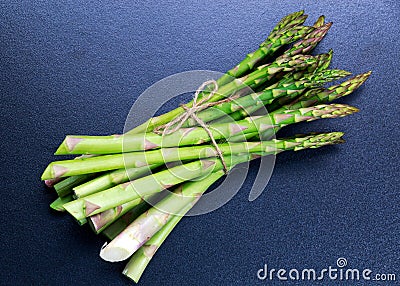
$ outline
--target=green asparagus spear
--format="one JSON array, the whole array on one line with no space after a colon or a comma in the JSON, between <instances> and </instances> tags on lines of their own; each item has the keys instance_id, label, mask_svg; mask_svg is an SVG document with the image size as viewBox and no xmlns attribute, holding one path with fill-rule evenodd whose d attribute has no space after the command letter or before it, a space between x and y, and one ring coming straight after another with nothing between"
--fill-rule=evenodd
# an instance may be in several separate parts
<instances>
[{"instance_id":1,"label":"green asparagus spear","mask_svg":"<svg viewBox=\"0 0 400 286\"><path fill-rule=\"evenodd\" d=\"M55 178L53 179L46 180L44 181L45 185L49 188L53 188L55 184L56 184L62 180L66 179L64 178Z\"/></svg>"},{"instance_id":2,"label":"green asparagus spear","mask_svg":"<svg viewBox=\"0 0 400 286\"><path fill-rule=\"evenodd\" d=\"M321 15L314 24L313 27L317 28L322 27L325 23L325 16L323 15Z\"/></svg>"},{"instance_id":3,"label":"green asparagus spear","mask_svg":"<svg viewBox=\"0 0 400 286\"><path fill-rule=\"evenodd\" d=\"M140 215L146 211L152 206L147 203L148 202L143 202L116 219L106 223L107 225L103 230L99 229L97 230L93 225L93 229L98 233L102 233L107 239L111 240L113 239L120 233L132 222ZM92 217L89 217L89 223L92 219Z\"/></svg>"},{"instance_id":4,"label":"green asparagus spear","mask_svg":"<svg viewBox=\"0 0 400 286\"><path fill-rule=\"evenodd\" d=\"M142 177L151 173L151 170L153 170L161 165L161 163L147 166L127 168L114 170L85 183L78 186L73 189L75 198L79 198L101 191L112 187L119 184ZM124 163L121 161L121 165ZM124 158L121 159L124 160Z\"/></svg>"},{"instance_id":5,"label":"green asparagus spear","mask_svg":"<svg viewBox=\"0 0 400 286\"><path fill-rule=\"evenodd\" d=\"M281 19L275 26L272 30L270 34L272 35L276 35L280 31L283 29L298 26L304 23L307 18L307 15L304 15L304 9L300 11L289 14ZM265 43L270 40L267 40L271 37L267 37L269 38L262 44L260 45L265 45Z\"/></svg>"},{"instance_id":6,"label":"green asparagus spear","mask_svg":"<svg viewBox=\"0 0 400 286\"><path fill-rule=\"evenodd\" d=\"M100 255L103 259L112 262L121 261L127 259L169 221L174 214L181 215L180 211L188 205L194 205L200 197L213 183L224 175L224 171L220 170L209 175L200 181L188 182L178 187L174 192L169 194L166 198L161 201L141 215L122 232L109 244L101 250ZM164 211L168 208L168 212Z\"/></svg>"},{"instance_id":7,"label":"green asparagus spear","mask_svg":"<svg viewBox=\"0 0 400 286\"><path fill-rule=\"evenodd\" d=\"M201 196L208 188L208 187L225 174L222 170L218 170L200 181L186 183L176 189L176 190L140 216L113 240L106 246L101 249L100 256L105 260L113 262L124 260L128 258L135 252L166 224L174 214L180 215L182 210L188 205L194 205ZM278 144L283 146L275 147L274 153L279 153L286 150L295 149L297 150L306 148L319 147L325 145L335 144L343 134L339 132L335 133L321 134L316 135L274 141ZM266 153L272 153L269 149ZM293 148L289 145L294 144Z\"/></svg>"},{"instance_id":8,"label":"green asparagus spear","mask_svg":"<svg viewBox=\"0 0 400 286\"><path fill-rule=\"evenodd\" d=\"M152 151L119 154L100 156L78 160L71 160L57 161L50 163L42 175L42 179L56 177L99 172L107 170L118 169L126 167L143 167L149 165L182 160L187 160L215 156L215 150L206 146L201 146L197 148L191 147L179 149L169 148L164 148ZM309 108L277 113L272 116L263 116L256 118L247 118L244 120L228 124L214 124L213 134L216 139L227 138L231 137L236 134L240 139L240 132L244 131L249 133L260 132L298 122L315 120L321 118L343 116L358 111L355 108L340 104L338 105L321 105ZM208 135L203 128L194 128L192 129L181 129L175 133L164 137L159 146L172 147L179 145L183 146L192 144L205 142L209 140ZM114 137L106 137L97 143L98 136L91 140L92 137L86 137L80 142L89 141L84 147L106 148L100 151L110 150L112 145L115 151L119 151L115 148L121 148L122 141L115 145ZM230 154L238 150L242 150L243 146L228 145L223 147L223 152ZM130 143L141 143L137 140L137 135L130 135L127 137L135 137ZM192 136L190 141L186 138ZM148 135L145 140L149 140ZM106 142L110 143L106 147ZM62 170L62 175L58 170ZM126 139L128 142L131 138ZM91 152L95 152L92 148ZM137 147L137 145L131 147Z\"/></svg>"},{"instance_id":9,"label":"green asparagus spear","mask_svg":"<svg viewBox=\"0 0 400 286\"><path fill-rule=\"evenodd\" d=\"M56 154L92 153L105 154L148 150L171 147L200 144L209 141L209 134L201 127L194 127L192 128L182 128L172 134L163 136L153 133L125 135L117 137L113 136L67 136L57 151ZM279 124L280 117L270 119L266 116L253 119L249 118L233 123L214 124L209 127L215 139L227 138L242 132L250 132L259 130L261 124L269 124L272 119L274 124ZM67 162L70 164L77 164L70 160L55 162L51 163L42 175L43 180L55 177L68 176L72 174L59 162ZM78 164L85 162L94 162L92 168L91 172L98 172L102 170L97 164L108 157L103 156L98 158L97 157L77 160ZM119 164L120 161L109 161L109 165ZM115 169L123 168L121 165L116 165ZM288 113L285 118L290 116Z\"/></svg>"},{"instance_id":10,"label":"green asparagus spear","mask_svg":"<svg viewBox=\"0 0 400 286\"><path fill-rule=\"evenodd\" d=\"M293 47L286 51L281 57L292 57L299 54L306 54L312 51L325 36L329 30L332 25L332 23L328 23L324 25L315 29L309 33L302 39L294 44Z\"/></svg>"},{"instance_id":11,"label":"green asparagus spear","mask_svg":"<svg viewBox=\"0 0 400 286\"><path fill-rule=\"evenodd\" d=\"M136 214L136 217L142 214L149 206L145 200L141 199L137 200L131 201L124 204L89 217L89 223L94 232L99 233L101 232L109 226L114 222L129 212L132 217Z\"/></svg>"},{"instance_id":12,"label":"green asparagus spear","mask_svg":"<svg viewBox=\"0 0 400 286\"><path fill-rule=\"evenodd\" d=\"M358 75L340 84L332 86L327 89L322 88L318 88L312 89L300 97L289 104L285 105L270 114L281 113L288 110L294 110L299 109L305 107L309 107L318 104L322 104L331 102L337 99L350 94L353 92L365 82L371 74L371 71ZM257 139L262 138L263 140L267 140L272 137L280 128L278 127L273 130L262 131L261 134L255 131L252 135L248 133L248 139L253 138ZM231 137L232 142L243 140L240 138L236 139Z\"/></svg>"},{"instance_id":13,"label":"green asparagus spear","mask_svg":"<svg viewBox=\"0 0 400 286\"><path fill-rule=\"evenodd\" d=\"M327 82L349 75L348 71L336 70L326 70L321 72L307 75L302 78L295 81L282 80L268 87L260 92L244 96L232 101L219 104L201 111L197 114L198 118L205 122L213 121L226 115L231 114L237 111L242 114L236 118L233 118L229 121L241 119L253 113L246 109L257 110L263 106L271 103L275 99L288 96L292 98L302 93L307 88L319 86ZM196 121L190 118L183 125L183 127L188 127L197 125Z\"/></svg>"},{"instance_id":14,"label":"green asparagus spear","mask_svg":"<svg viewBox=\"0 0 400 286\"><path fill-rule=\"evenodd\" d=\"M218 88L218 92L207 102L214 102L224 98L235 92L247 87L253 88L253 89L267 81L269 81L276 73L284 71L289 71L288 65L280 59L279 59L270 65L272 66L263 66L257 70L237 80L234 79L229 75L224 76L224 78L230 77L229 82L223 85L221 82L227 79L217 80ZM185 111L184 107L179 107L159 116L150 119L144 123L129 131L129 134L149 132L154 130L154 128L167 123ZM314 28L309 27L302 27L296 34L289 33L287 39L291 40L288 42L295 41ZM285 44L283 40L278 45L270 44L260 47L261 50L271 50L275 51ZM250 80L256 75L260 75L259 70L264 70L264 74L254 81ZM186 107L193 107L193 101L186 104ZM207 93L200 93L199 98L204 94ZM302 56L299 58L295 58L296 60L300 60ZM253 55L259 56L258 54L254 53ZM259 60L255 61L259 63ZM293 70L293 67L289 68Z\"/></svg>"},{"instance_id":15,"label":"green asparagus spear","mask_svg":"<svg viewBox=\"0 0 400 286\"><path fill-rule=\"evenodd\" d=\"M190 210L192 206L190 204L181 211L182 215L173 215L169 221L154 235L141 247L135 252L126 266L123 271L123 274L137 283L142 275L145 269L156 252L162 244L186 213Z\"/></svg>"},{"instance_id":16,"label":"green asparagus spear","mask_svg":"<svg viewBox=\"0 0 400 286\"><path fill-rule=\"evenodd\" d=\"M90 180L95 177L95 174L86 174L82 175L78 175L69 177L55 184L54 187L59 197L63 197L72 194L73 190L73 188L81 184ZM80 159L75 159L71 161L78 160Z\"/></svg>"},{"instance_id":17,"label":"green asparagus spear","mask_svg":"<svg viewBox=\"0 0 400 286\"><path fill-rule=\"evenodd\" d=\"M64 208L74 216L78 220L83 219L84 217L92 215L117 206L138 198L148 195L158 192L166 188L201 176L207 173L213 168L214 171L224 168L219 158L210 158L196 161L169 169L131 182L116 186L110 189L74 201L64 205ZM308 121L315 120L319 118L332 118L344 116L357 111L355 108L340 104L336 105L322 105L299 110L293 118L293 114L285 113L275 116L275 120L278 120L285 125L306 120ZM241 151L244 152L259 152L258 148L267 150L271 149L271 142L260 142L257 144L253 145L251 149ZM239 156L223 156L228 166L239 164L236 160L241 160L248 157ZM275 125L267 124L260 127L264 130L274 128Z\"/></svg>"},{"instance_id":18,"label":"green asparagus spear","mask_svg":"<svg viewBox=\"0 0 400 286\"><path fill-rule=\"evenodd\" d=\"M192 128L183 128L172 134L164 136L152 133L142 134L135 134L116 137L114 136L68 136L60 146L57 152L59 154L84 153L97 153L102 154L138 151L180 146L195 145L209 141L209 135L202 127L194 127ZM211 132L215 139L228 138L235 135L254 132L264 128L268 125L278 126L296 122L303 117L296 116L304 110L293 110L279 114L275 113L273 117L265 116L248 118L232 123L213 124L209 126ZM60 163L76 164L70 160L52 162L46 169L42 176L43 180L55 177L69 176L74 173ZM109 157L102 157L98 159L95 157L85 159L77 160L77 164L93 162L93 164L87 169L91 172L99 172L105 170L98 163ZM318 109L330 110L330 108L347 108L346 106L320 106L315 108ZM120 159L114 161L110 161L109 164L115 166L111 169L118 169L124 167L119 165ZM311 112L312 110L305 109L306 112Z\"/></svg>"},{"instance_id":19,"label":"green asparagus spear","mask_svg":"<svg viewBox=\"0 0 400 286\"><path fill-rule=\"evenodd\" d=\"M279 113L285 110L292 110L301 108L305 107L309 107L318 104L322 104L334 101L334 100L352 93L364 83L368 79L371 74L371 71L358 75L340 84L332 86L326 89L312 89L299 98L295 100L289 104L281 107L280 109L276 110L276 113Z\"/></svg>"},{"instance_id":20,"label":"green asparagus spear","mask_svg":"<svg viewBox=\"0 0 400 286\"><path fill-rule=\"evenodd\" d=\"M50 207L55 210L58 211L63 212L66 210L63 207L63 205L73 200L73 198L71 194L66 196L57 198L57 199L50 204Z\"/></svg>"}]
</instances>

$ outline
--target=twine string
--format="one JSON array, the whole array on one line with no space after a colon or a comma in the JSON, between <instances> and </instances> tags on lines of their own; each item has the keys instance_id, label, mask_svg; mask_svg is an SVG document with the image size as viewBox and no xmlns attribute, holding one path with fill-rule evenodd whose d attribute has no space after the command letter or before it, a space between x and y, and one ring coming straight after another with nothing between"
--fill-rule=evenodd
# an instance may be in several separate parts
<instances>
[{"instance_id":1,"label":"twine string","mask_svg":"<svg viewBox=\"0 0 400 286\"><path fill-rule=\"evenodd\" d=\"M228 172L228 168L223 156L222 152L219 147L209 127L205 122L198 117L196 113L209 107L211 107L222 103L232 101L239 96L234 95L218 101L214 102L206 102L213 97L218 90L218 83L214 80L210 80L201 84L194 94L192 107L187 107L185 104L180 106L186 111L169 122L154 129L154 132L161 135L162 134L168 135L173 133L179 130L188 119L191 118L206 131L215 149L218 156L221 160L225 174L229 173ZM203 91L205 87L212 84L214 86L213 90L206 96L205 96L199 100L199 94Z\"/></svg>"}]
</instances>

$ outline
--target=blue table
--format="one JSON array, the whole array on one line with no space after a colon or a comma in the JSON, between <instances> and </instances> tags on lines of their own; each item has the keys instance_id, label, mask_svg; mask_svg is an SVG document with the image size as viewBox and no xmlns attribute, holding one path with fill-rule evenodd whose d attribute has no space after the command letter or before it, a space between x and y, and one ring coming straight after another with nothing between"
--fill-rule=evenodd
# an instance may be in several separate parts
<instances>
[{"instance_id":1,"label":"blue table","mask_svg":"<svg viewBox=\"0 0 400 286\"><path fill-rule=\"evenodd\" d=\"M225 206L206 215L183 219L158 252L143 276L140 285L282 285L286 282L259 280L256 272L263 267L292 269L336 267L337 258L346 258L349 267L361 269L368 268L375 273L395 273L400 280L400 249L399 126L399 64L400 4L396 0L378 1L284 1L173 1L78 1L0 1L0 76L2 137L0 141L2 162L1 182L2 190L1 215L2 219L0 260L2 285L132 285L121 273L125 263L109 264L97 257L104 238L93 235L87 227L79 228L71 218L50 211L48 205L55 197L45 190L39 179L42 170L54 158L52 154L66 134L107 134L121 132L125 118L133 102L148 86L169 75L195 69L226 71L259 45L282 15L305 8L310 17L308 24L322 14L335 24L315 52L326 52L330 48L334 49L333 67L350 70L355 74L373 70L373 75L361 89L343 101L361 108L359 114L336 120L323 120L286 129L282 135L312 131L345 131L347 143L343 145L280 155L270 182L262 195L254 203L247 200L251 182L255 175L256 163L241 191ZM180 103L175 101L165 105L165 111ZM313 281L297 281L298 285L314 285ZM337 285L325 279L324 285Z\"/></svg>"}]
</instances>

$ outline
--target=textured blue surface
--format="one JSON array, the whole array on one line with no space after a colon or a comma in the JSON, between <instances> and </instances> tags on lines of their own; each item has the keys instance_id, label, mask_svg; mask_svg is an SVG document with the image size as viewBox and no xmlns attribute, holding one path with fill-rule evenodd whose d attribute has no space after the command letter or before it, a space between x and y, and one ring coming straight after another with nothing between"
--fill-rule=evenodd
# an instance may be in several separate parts
<instances>
[{"instance_id":1,"label":"textured blue surface","mask_svg":"<svg viewBox=\"0 0 400 286\"><path fill-rule=\"evenodd\" d=\"M130 285L130 281L121 275L125 263L111 264L101 261L97 254L104 240L94 235L85 227L80 228L68 217L52 213L47 206L55 197L45 190L38 178L46 165L55 158L51 154L66 134L104 134L121 132L129 108L137 96L154 82L174 73L196 69L227 70L258 46L281 16L304 8L310 16L309 24L322 13L335 24L316 52L334 49L333 67L347 69L355 74L373 69L373 75L361 89L344 101L360 108L363 112L344 119L319 121L286 129L284 133L339 130L346 132L347 143L336 147L280 155L272 178L264 193L254 202L247 201L251 177L238 195L221 209L206 215L184 219L160 249L142 277L141 285L283 285L288 282L264 282L257 280L256 271L266 263L272 267L322 268L335 265L337 257L346 257L351 267L370 268L375 272L400 274L400 204L398 140L399 136L399 62L400 6L397 0L375 1L275 1L152 1L0 1L0 57L1 131L0 150L2 159L1 184L2 188L1 211L2 222L0 260L2 285ZM314 285L311 281L297 284Z\"/></svg>"}]
</instances>

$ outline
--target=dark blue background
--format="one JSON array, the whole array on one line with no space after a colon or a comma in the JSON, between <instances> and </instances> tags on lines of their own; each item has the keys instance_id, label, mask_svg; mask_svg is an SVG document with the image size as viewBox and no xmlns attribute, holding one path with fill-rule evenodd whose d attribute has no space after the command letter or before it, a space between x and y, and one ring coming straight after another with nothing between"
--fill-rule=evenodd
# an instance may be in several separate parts
<instances>
[{"instance_id":1,"label":"dark blue background","mask_svg":"<svg viewBox=\"0 0 400 286\"><path fill-rule=\"evenodd\" d=\"M104 239L93 235L86 227L79 228L69 216L62 216L50 211L48 205L54 198L53 194L45 190L38 178L46 165L55 158L51 155L66 134L105 134L122 132L125 117L136 97L154 82L174 73L196 69L227 70L256 48L282 16L304 8L310 16L310 24L322 13L335 24L316 52L326 52L330 48L334 49L333 67L351 70L355 74L373 69L373 75L361 89L343 101L359 107L362 111L356 115L336 120L323 120L286 129L285 133L338 130L346 132L347 144L322 149L280 155L272 178L264 193L254 202L247 201L252 175L239 194L224 207L206 215L184 219L160 249L143 276L140 285L273 285L256 279L256 271L266 263L272 267L297 268L313 267L319 269L335 264L338 257L345 257L352 268L370 268L376 273L396 273L400 280L400 205L398 140L399 136L399 62L400 6L396 0L376 1L161 1L0 1L0 82L2 131L0 146L2 160L1 183L1 284L20 285L127 285L133 283L120 274L125 263L111 264L103 261L97 256ZM137 114L145 119L147 114Z\"/></svg>"}]
</instances>

